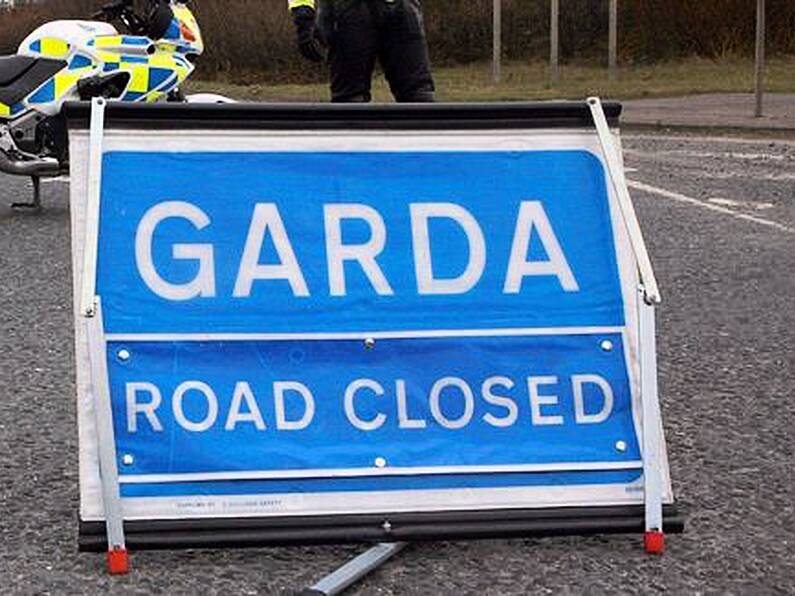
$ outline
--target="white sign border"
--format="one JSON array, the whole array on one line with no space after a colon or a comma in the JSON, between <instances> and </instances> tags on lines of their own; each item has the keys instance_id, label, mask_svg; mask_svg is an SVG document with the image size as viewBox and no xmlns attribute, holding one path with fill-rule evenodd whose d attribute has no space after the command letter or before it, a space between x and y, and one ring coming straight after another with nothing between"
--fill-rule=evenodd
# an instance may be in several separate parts
<instances>
[{"instance_id":1,"label":"white sign border","mask_svg":"<svg viewBox=\"0 0 795 596\"><path fill-rule=\"evenodd\" d=\"M636 437L642 446L637 299L638 274L612 186L609 180L596 131L587 129L548 130L410 131L148 131L143 130L105 131L103 151L168 152L196 152L196 147L206 147L209 136L214 140L211 148L202 148L203 152L299 152L318 151L341 152L450 151L545 151L586 150L602 163L608 193L625 311L624 343L631 388ZM515 489L455 489L451 491L391 491L366 494L368 504L378 501L377 511L392 511L400 503L413 502L412 496L421 493L421 500L436 492L446 493L445 503L455 503L454 495L463 492L467 494L477 493L477 508L496 508L643 504L643 493L634 482L628 485L592 485L578 498L583 487L543 487L544 493L558 497L539 501L538 487ZM76 350L80 460L81 518L87 520L102 518L101 485L98 468L97 435L88 385L88 345L81 325L76 325ZM82 243L87 223L85 199L89 148L87 131L70 131L70 148L72 159L71 187L72 235L76 320L79 320L80 293L84 255ZM141 512L141 504L169 499L175 502L194 497L123 498L124 518ZM666 454L663 448L663 502L673 502ZM520 506L489 497L517 491L528 493ZM314 495L301 495L301 501L308 504L315 495L326 505L333 493L318 493ZM346 506L332 513L352 513L361 511L361 507L352 509ZM389 334L389 332L357 333L358 337ZM231 502L228 496L206 498ZM155 517L159 517L161 509L160 505L152 510ZM313 515L317 511L307 508L302 514ZM344 503L352 503L356 499L345 498ZM136 340L125 333L125 340ZM145 335L136 337L141 342Z\"/></svg>"}]
</instances>

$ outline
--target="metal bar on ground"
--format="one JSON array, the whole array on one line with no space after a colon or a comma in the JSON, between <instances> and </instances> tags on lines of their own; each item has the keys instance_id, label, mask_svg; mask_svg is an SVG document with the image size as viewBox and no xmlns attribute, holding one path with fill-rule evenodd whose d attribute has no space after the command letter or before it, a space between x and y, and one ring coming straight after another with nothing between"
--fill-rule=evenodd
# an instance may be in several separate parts
<instances>
[{"instance_id":1,"label":"metal bar on ground","mask_svg":"<svg viewBox=\"0 0 795 596\"><path fill-rule=\"evenodd\" d=\"M642 294L639 303L640 358L641 378L642 424L642 434L644 475L645 535L646 552L661 554L664 546L662 500L662 451L661 416L658 393L656 343L655 310L653 305L646 302ZM639 293L644 294L645 290L641 288Z\"/></svg>"},{"instance_id":2,"label":"metal bar on ground","mask_svg":"<svg viewBox=\"0 0 795 596\"><path fill-rule=\"evenodd\" d=\"M402 550L408 544L404 542L396 542L394 543L380 543L358 556L301 593L301 596L336 596L366 575L376 569Z\"/></svg>"},{"instance_id":3,"label":"metal bar on ground","mask_svg":"<svg viewBox=\"0 0 795 596\"><path fill-rule=\"evenodd\" d=\"M550 35L550 78L552 82L558 82L560 78L559 55L559 27L560 5L560 0L551 0Z\"/></svg>"},{"instance_id":4,"label":"metal bar on ground","mask_svg":"<svg viewBox=\"0 0 795 596\"><path fill-rule=\"evenodd\" d=\"M502 65L502 0L493 0L493 54L492 77L494 83L499 83L501 79Z\"/></svg>"},{"instance_id":5,"label":"metal bar on ground","mask_svg":"<svg viewBox=\"0 0 795 596\"><path fill-rule=\"evenodd\" d=\"M755 64L755 117L763 117L763 112L765 77L765 61L766 37L765 33L766 27L766 13L765 0L757 0L756 35Z\"/></svg>"},{"instance_id":6,"label":"metal bar on ground","mask_svg":"<svg viewBox=\"0 0 795 596\"><path fill-rule=\"evenodd\" d=\"M616 147L604 113L600 99L596 97L591 97L586 100L590 108L599 139L611 183L618 197L618 201L645 291L644 299L651 303L659 303L661 299L657 283L636 213L634 209Z\"/></svg>"},{"instance_id":7,"label":"metal bar on ground","mask_svg":"<svg viewBox=\"0 0 795 596\"><path fill-rule=\"evenodd\" d=\"M87 331L91 372L91 388L97 431L103 508L105 516L108 545L108 559L109 571L114 575L128 572L128 566L119 483L116 450L108 380L107 359L100 297L95 297L94 316L85 319Z\"/></svg>"},{"instance_id":8,"label":"metal bar on ground","mask_svg":"<svg viewBox=\"0 0 795 596\"><path fill-rule=\"evenodd\" d=\"M609 80L614 81L618 79L618 54L617 50L618 42L618 0L610 0L609 9L609 55L608 59L609 75Z\"/></svg>"}]
</instances>

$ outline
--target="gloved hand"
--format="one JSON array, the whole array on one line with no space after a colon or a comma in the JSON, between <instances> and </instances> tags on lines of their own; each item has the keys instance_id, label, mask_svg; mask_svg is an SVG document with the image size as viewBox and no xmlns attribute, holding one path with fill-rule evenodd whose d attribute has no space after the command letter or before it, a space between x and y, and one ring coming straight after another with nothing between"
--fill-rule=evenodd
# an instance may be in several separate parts
<instances>
[{"instance_id":1,"label":"gloved hand","mask_svg":"<svg viewBox=\"0 0 795 596\"><path fill-rule=\"evenodd\" d=\"M296 28L298 45L299 50L306 59L317 63L322 62L324 58L316 27L315 10L306 6L302 6L292 10L293 20Z\"/></svg>"}]
</instances>

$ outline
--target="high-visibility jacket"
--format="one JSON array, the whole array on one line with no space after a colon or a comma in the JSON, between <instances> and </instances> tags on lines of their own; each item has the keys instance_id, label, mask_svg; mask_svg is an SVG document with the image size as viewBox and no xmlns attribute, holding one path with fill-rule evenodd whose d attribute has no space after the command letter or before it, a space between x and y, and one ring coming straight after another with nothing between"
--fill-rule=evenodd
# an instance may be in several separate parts
<instances>
[{"instance_id":1,"label":"high-visibility jacket","mask_svg":"<svg viewBox=\"0 0 795 596\"><path fill-rule=\"evenodd\" d=\"M301 7L307 7L312 9L316 9L316 0L288 0L288 7L290 10Z\"/></svg>"},{"instance_id":2,"label":"high-visibility jacket","mask_svg":"<svg viewBox=\"0 0 795 596\"><path fill-rule=\"evenodd\" d=\"M353 0L288 0L288 7L290 10L301 7L306 7L312 9L316 9L318 4L329 5L338 9L340 8L339 5L345 6L345 3L352 3ZM396 0L383 0L388 4L394 4Z\"/></svg>"}]
</instances>

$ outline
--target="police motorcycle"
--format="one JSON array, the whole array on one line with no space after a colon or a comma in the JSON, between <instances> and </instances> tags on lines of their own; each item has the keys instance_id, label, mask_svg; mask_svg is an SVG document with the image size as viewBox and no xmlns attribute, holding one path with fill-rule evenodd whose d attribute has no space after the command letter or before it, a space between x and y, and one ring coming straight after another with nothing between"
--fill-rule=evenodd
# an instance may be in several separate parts
<instances>
[{"instance_id":1,"label":"police motorcycle","mask_svg":"<svg viewBox=\"0 0 795 596\"><path fill-rule=\"evenodd\" d=\"M88 20L60 20L43 24L22 41L16 55L0 57L0 172L32 177L34 196L31 203L15 203L13 207L40 210L40 178L60 176L68 170L68 148L66 124L61 111L64 102L102 97L112 101L151 102L160 100L185 101L179 87L194 70L194 61L204 50L201 33L193 13L184 2L176 0L148 0L148 12L142 16L135 13L132 0L113 0ZM120 22L128 33L120 33L112 24L113 20ZM197 100L221 100L225 99L205 96Z\"/></svg>"}]
</instances>

